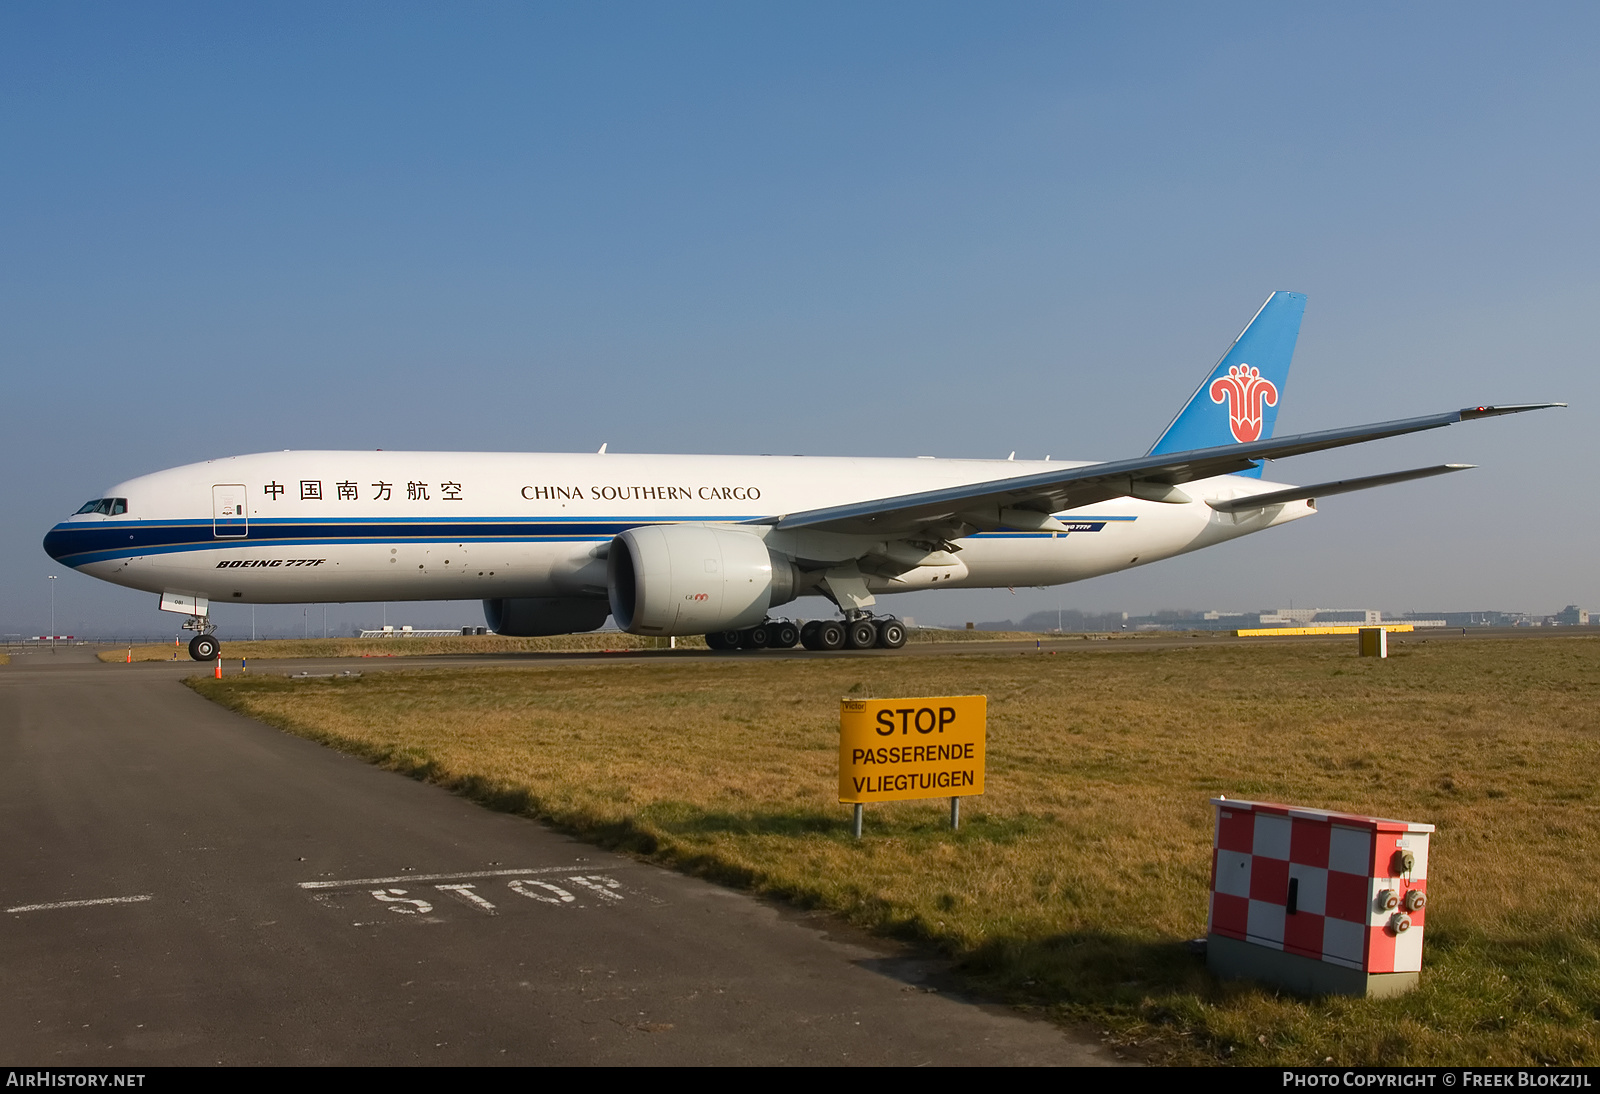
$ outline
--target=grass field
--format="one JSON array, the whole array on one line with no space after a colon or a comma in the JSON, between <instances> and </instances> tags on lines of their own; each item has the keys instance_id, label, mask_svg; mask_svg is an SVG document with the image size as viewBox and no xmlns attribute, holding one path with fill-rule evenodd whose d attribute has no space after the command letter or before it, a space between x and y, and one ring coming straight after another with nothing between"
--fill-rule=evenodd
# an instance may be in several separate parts
<instances>
[{"instance_id":1,"label":"grass field","mask_svg":"<svg viewBox=\"0 0 1600 1094\"><path fill-rule=\"evenodd\" d=\"M1600 805L1600 638L1422 640L1395 638L1388 661L1356 659L1353 641L1152 649L1082 644L1055 652L869 659L706 659L369 674L359 680L294 682L269 676L193 681L199 692L271 723L611 846L844 916L866 927L939 947L974 981L1003 998L1068 1022L1091 1023L1127 1050L1157 1061L1320 1064L1600 1063ZM1397 1000L1298 999L1211 978L1183 943L1204 933L1213 813L1207 799L1222 794L1435 822L1423 987ZM988 795L963 802L963 830L949 833L945 800L868 807L866 839L855 843L835 791L838 698L966 693L990 696Z\"/></svg>"}]
</instances>

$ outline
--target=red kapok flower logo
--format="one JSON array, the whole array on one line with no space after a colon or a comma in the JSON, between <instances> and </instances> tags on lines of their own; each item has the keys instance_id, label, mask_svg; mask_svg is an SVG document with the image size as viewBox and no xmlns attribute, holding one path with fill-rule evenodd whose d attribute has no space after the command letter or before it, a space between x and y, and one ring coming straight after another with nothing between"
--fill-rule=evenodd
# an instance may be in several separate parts
<instances>
[{"instance_id":1,"label":"red kapok flower logo","mask_svg":"<svg viewBox=\"0 0 1600 1094\"><path fill-rule=\"evenodd\" d=\"M1231 433L1237 442L1243 443L1257 440L1262 432L1264 406L1276 406L1278 399L1277 389L1271 381L1262 377L1259 370L1247 364L1230 366L1228 375L1212 382L1209 392L1211 400L1218 404L1227 402Z\"/></svg>"}]
</instances>

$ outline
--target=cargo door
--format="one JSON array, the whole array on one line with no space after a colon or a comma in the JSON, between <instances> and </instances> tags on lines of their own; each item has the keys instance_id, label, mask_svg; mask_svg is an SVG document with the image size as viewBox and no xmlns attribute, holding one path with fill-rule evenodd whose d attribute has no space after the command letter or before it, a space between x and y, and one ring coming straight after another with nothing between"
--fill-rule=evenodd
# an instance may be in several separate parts
<instances>
[{"instance_id":1,"label":"cargo door","mask_svg":"<svg viewBox=\"0 0 1600 1094\"><path fill-rule=\"evenodd\" d=\"M245 538L248 534L248 520L246 504L246 487L241 484L213 485L213 529L215 538Z\"/></svg>"}]
</instances>

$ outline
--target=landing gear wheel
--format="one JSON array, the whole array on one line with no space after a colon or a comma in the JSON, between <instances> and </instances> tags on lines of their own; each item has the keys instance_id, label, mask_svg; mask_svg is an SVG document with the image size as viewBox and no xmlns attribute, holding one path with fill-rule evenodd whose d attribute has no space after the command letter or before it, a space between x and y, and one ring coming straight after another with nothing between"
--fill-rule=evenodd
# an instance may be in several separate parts
<instances>
[{"instance_id":1,"label":"landing gear wheel","mask_svg":"<svg viewBox=\"0 0 1600 1094\"><path fill-rule=\"evenodd\" d=\"M876 645L878 640L878 628L872 620L863 618L850 622L847 627L847 644L851 649L858 650L870 648Z\"/></svg>"},{"instance_id":2,"label":"landing gear wheel","mask_svg":"<svg viewBox=\"0 0 1600 1094\"><path fill-rule=\"evenodd\" d=\"M793 622L781 621L767 625L769 648L778 649L788 649L794 647L800 640L800 630Z\"/></svg>"},{"instance_id":3,"label":"landing gear wheel","mask_svg":"<svg viewBox=\"0 0 1600 1094\"><path fill-rule=\"evenodd\" d=\"M904 646L907 640L907 632L903 623L893 618L881 621L878 626L877 644L882 648L891 649L898 649Z\"/></svg>"},{"instance_id":4,"label":"landing gear wheel","mask_svg":"<svg viewBox=\"0 0 1600 1094\"><path fill-rule=\"evenodd\" d=\"M767 648L770 643L767 625L761 624L739 632L739 648L749 650L758 650Z\"/></svg>"},{"instance_id":5,"label":"landing gear wheel","mask_svg":"<svg viewBox=\"0 0 1600 1094\"><path fill-rule=\"evenodd\" d=\"M189 654L193 660L201 662L213 661L218 658L220 651L220 643L212 636L208 634L201 634L194 637L188 645Z\"/></svg>"},{"instance_id":6,"label":"landing gear wheel","mask_svg":"<svg viewBox=\"0 0 1600 1094\"><path fill-rule=\"evenodd\" d=\"M705 640L708 648L715 651L724 651L735 650L739 648L739 632L735 631L725 631L705 634Z\"/></svg>"},{"instance_id":7,"label":"landing gear wheel","mask_svg":"<svg viewBox=\"0 0 1600 1094\"><path fill-rule=\"evenodd\" d=\"M802 643L807 649L819 651L838 650L844 645L846 637L845 628L841 622L830 620L808 622L802 630Z\"/></svg>"}]
</instances>

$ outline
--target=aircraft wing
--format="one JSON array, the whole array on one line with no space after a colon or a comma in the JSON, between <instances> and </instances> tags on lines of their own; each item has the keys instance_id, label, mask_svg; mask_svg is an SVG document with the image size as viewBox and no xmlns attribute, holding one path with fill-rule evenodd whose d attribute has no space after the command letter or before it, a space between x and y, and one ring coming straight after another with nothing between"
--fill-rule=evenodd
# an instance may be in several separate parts
<instances>
[{"instance_id":1,"label":"aircraft wing","mask_svg":"<svg viewBox=\"0 0 1600 1094\"><path fill-rule=\"evenodd\" d=\"M1172 489L1185 482L1248 470L1259 460L1282 458L1447 426L1457 422L1566 405L1558 403L1480 406L1434 415L1265 440L1095 464L770 517L752 523L771 524L782 530L805 529L853 534L886 535L912 534L941 524L1046 531L1051 525L1050 514L1131 495L1160 501L1164 493L1177 501L1188 500Z\"/></svg>"}]
</instances>

